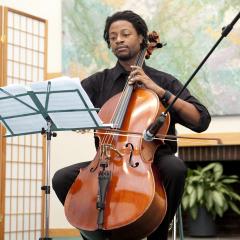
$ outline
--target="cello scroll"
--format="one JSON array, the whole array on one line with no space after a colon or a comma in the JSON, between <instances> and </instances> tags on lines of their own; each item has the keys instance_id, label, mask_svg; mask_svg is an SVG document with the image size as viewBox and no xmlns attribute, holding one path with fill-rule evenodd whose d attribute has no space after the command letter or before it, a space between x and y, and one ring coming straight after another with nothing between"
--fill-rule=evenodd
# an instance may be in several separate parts
<instances>
[{"instance_id":1,"label":"cello scroll","mask_svg":"<svg viewBox=\"0 0 240 240\"><path fill-rule=\"evenodd\" d=\"M149 42L145 57L147 59L149 59L154 49L159 48L161 48L166 45L166 43L162 43L160 42L160 38L157 32L155 31L153 31L148 34L148 36Z\"/></svg>"}]
</instances>

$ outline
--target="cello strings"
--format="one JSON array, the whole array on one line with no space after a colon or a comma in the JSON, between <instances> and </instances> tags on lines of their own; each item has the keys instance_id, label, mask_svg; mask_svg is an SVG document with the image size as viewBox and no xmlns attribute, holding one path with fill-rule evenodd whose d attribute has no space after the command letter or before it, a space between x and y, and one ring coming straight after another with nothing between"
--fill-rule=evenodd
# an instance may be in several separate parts
<instances>
[{"instance_id":1,"label":"cello strings","mask_svg":"<svg viewBox=\"0 0 240 240\"><path fill-rule=\"evenodd\" d=\"M127 84L129 83L129 77L126 81L124 88L118 102L116 107L114 110L113 115L111 119L111 121L116 128L120 128L124 119L126 112L132 93L134 87L135 86ZM142 67L144 61L147 48L145 48L141 50L137 57L135 65L138 66ZM115 136L118 136L113 134L108 131L104 137L103 138L102 142L103 144L107 142L108 143L112 144L113 141Z\"/></svg>"},{"instance_id":2,"label":"cello strings","mask_svg":"<svg viewBox=\"0 0 240 240\"><path fill-rule=\"evenodd\" d=\"M123 120L124 116L126 112L123 110L126 110L127 106L127 104L129 101L129 99L133 90L133 86L128 85L129 79L127 79L123 90L113 114L111 121L116 127L120 127L120 125ZM146 52L146 49L143 49L138 55L136 62L136 65L139 66L143 64L144 56ZM112 143L114 138L110 136L105 136L103 139L103 143L109 142Z\"/></svg>"},{"instance_id":3,"label":"cello strings","mask_svg":"<svg viewBox=\"0 0 240 240\"><path fill-rule=\"evenodd\" d=\"M129 85L129 78L128 78L125 84L125 85L122 96L121 97L119 101L119 107L118 112L115 116L115 120L114 118L117 127L122 127L120 126L124 118L129 101L130 98L133 90L133 85ZM139 66L141 67L143 63L145 54L146 52L146 48L142 50L141 50L137 57L137 59L135 65Z\"/></svg>"},{"instance_id":4,"label":"cello strings","mask_svg":"<svg viewBox=\"0 0 240 240\"><path fill-rule=\"evenodd\" d=\"M116 108L114 110L112 117L110 121L111 122L113 123L114 128L119 128L120 122L121 117L122 119L122 114L120 117L120 115L122 111L122 105L125 105L125 101L126 97L128 94L129 85L128 84L128 78L127 80L124 87L117 104ZM110 141L112 144L113 139L113 137L111 141L111 137L109 136L103 138L103 143Z\"/></svg>"}]
</instances>

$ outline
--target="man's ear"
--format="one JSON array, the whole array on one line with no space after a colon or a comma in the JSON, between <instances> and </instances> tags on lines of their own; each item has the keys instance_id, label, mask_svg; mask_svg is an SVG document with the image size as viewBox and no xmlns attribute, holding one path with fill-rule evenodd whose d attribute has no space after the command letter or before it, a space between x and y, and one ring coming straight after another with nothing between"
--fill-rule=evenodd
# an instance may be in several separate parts
<instances>
[{"instance_id":1,"label":"man's ear","mask_svg":"<svg viewBox=\"0 0 240 240\"><path fill-rule=\"evenodd\" d=\"M142 35L140 33L139 38L139 43L142 44L144 39Z\"/></svg>"}]
</instances>

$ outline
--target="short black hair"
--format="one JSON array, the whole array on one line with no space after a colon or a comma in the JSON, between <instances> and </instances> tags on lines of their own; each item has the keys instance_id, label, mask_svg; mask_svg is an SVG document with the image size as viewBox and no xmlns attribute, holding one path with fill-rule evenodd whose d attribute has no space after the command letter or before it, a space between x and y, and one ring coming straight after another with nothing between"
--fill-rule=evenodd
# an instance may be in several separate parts
<instances>
[{"instance_id":1,"label":"short black hair","mask_svg":"<svg viewBox=\"0 0 240 240\"><path fill-rule=\"evenodd\" d=\"M143 42L141 45L142 49L143 48L147 46L148 38L148 28L145 21L137 14L130 10L124 10L126 11L121 11L117 12L111 16L107 17L105 25L104 33L103 35L104 39L107 43L109 48L110 48L109 33L109 29L112 23L119 20L125 20L131 23L134 27L138 34L143 36Z\"/></svg>"}]
</instances>

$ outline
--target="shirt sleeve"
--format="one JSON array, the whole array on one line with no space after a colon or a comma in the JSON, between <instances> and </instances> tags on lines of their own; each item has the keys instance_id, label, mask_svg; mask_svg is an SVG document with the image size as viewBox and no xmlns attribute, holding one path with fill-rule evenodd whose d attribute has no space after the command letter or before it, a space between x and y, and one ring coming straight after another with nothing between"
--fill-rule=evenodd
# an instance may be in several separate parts
<instances>
[{"instance_id":1,"label":"shirt sleeve","mask_svg":"<svg viewBox=\"0 0 240 240\"><path fill-rule=\"evenodd\" d=\"M98 89L99 82L98 79L97 74L95 74L91 76L82 80L81 83L82 86L88 95L90 99L94 106L96 105L96 100Z\"/></svg>"},{"instance_id":2,"label":"shirt sleeve","mask_svg":"<svg viewBox=\"0 0 240 240\"><path fill-rule=\"evenodd\" d=\"M170 113L173 121L182 125L196 132L201 132L205 131L208 127L210 123L211 119L211 117L207 109L198 99L191 95L188 89L185 89L180 96L180 98L188 102L193 104L199 112L200 114L200 122L198 126L195 126L190 123L189 123L184 119L173 109L172 109ZM170 91L175 95L182 89L183 85L177 79L173 78L170 89L167 89Z\"/></svg>"}]
</instances>

